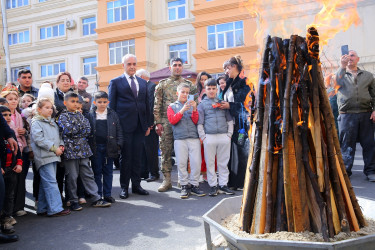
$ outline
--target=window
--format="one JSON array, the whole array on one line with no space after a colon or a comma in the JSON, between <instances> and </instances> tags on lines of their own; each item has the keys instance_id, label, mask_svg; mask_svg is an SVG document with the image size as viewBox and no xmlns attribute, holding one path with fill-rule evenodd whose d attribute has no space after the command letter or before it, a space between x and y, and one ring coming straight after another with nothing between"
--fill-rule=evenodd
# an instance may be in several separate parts
<instances>
[{"instance_id":1,"label":"window","mask_svg":"<svg viewBox=\"0 0 375 250\"><path fill-rule=\"evenodd\" d=\"M39 0L39 2L46 2L48 0Z\"/></svg>"},{"instance_id":2,"label":"window","mask_svg":"<svg viewBox=\"0 0 375 250\"><path fill-rule=\"evenodd\" d=\"M168 4L168 20L171 21L182 19L186 18L186 0L177 0L173 1L169 1Z\"/></svg>"},{"instance_id":3,"label":"window","mask_svg":"<svg viewBox=\"0 0 375 250\"><path fill-rule=\"evenodd\" d=\"M6 0L6 7L7 9L11 9L20 7L29 5L29 0Z\"/></svg>"},{"instance_id":4,"label":"window","mask_svg":"<svg viewBox=\"0 0 375 250\"><path fill-rule=\"evenodd\" d=\"M96 27L96 17L94 16L95 17L86 18L82 19L83 31L83 36L91 35L96 34L95 30L94 30Z\"/></svg>"},{"instance_id":5,"label":"window","mask_svg":"<svg viewBox=\"0 0 375 250\"><path fill-rule=\"evenodd\" d=\"M95 68L97 65L97 58L95 55L94 57L90 57L86 58L83 59L83 69L84 75L95 75L97 72Z\"/></svg>"},{"instance_id":6,"label":"window","mask_svg":"<svg viewBox=\"0 0 375 250\"><path fill-rule=\"evenodd\" d=\"M41 77L45 77L54 76L58 75L60 72L65 72L65 64L64 62L62 63L56 63L41 65Z\"/></svg>"},{"instance_id":7,"label":"window","mask_svg":"<svg viewBox=\"0 0 375 250\"><path fill-rule=\"evenodd\" d=\"M10 34L8 34L8 41L9 45L13 45L17 44L28 43L30 42L29 34L29 30L25 30L25 31L18 32Z\"/></svg>"},{"instance_id":8,"label":"window","mask_svg":"<svg viewBox=\"0 0 375 250\"><path fill-rule=\"evenodd\" d=\"M65 36L65 24L63 23L64 24L59 24L51 26L44 27L40 28L40 40L43 40L57 37L64 36Z\"/></svg>"},{"instance_id":9,"label":"window","mask_svg":"<svg viewBox=\"0 0 375 250\"><path fill-rule=\"evenodd\" d=\"M174 58L178 58L177 57L182 59L184 64L188 64L187 49L187 43L181 43L183 44L170 45L169 48L169 53L170 59Z\"/></svg>"},{"instance_id":10,"label":"window","mask_svg":"<svg viewBox=\"0 0 375 250\"><path fill-rule=\"evenodd\" d=\"M16 82L18 78L18 72L22 69L29 69L30 71L30 66L28 65L24 66L15 67L11 68L11 82Z\"/></svg>"},{"instance_id":11,"label":"window","mask_svg":"<svg viewBox=\"0 0 375 250\"><path fill-rule=\"evenodd\" d=\"M131 40L127 40L119 42L111 43L109 45L109 63L110 65L114 64L118 64L122 63L122 57L127 54L135 54L135 40L133 39Z\"/></svg>"},{"instance_id":12,"label":"window","mask_svg":"<svg viewBox=\"0 0 375 250\"><path fill-rule=\"evenodd\" d=\"M244 21L238 21L236 22L226 23L222 24L212 25L207 27L208 39L208 50L213 50L227 48L235 47L244 45L243 22Z\"/></svg>"},{"instance_id":13,"label":"window","mask_svg":"<svg viewBox=\"0 0 375 250\"><path fill-rule=\"evenodd\" d=\"M134 19L135 17L134 2L134 0L119 0L115 1L107 2L107 23L112 23L127 20Z\"/></svg>"}]
</instances>

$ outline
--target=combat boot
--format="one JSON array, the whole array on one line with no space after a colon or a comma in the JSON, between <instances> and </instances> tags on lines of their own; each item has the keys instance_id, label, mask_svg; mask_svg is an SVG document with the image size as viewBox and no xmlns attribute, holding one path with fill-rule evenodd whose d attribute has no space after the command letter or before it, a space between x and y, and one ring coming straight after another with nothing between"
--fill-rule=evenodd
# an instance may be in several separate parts
<instances>
[{"instance_id":1,"label":"combat boot","mask_svg":"<svg viewBox=\"0 0 375 250\"><path fill-rule=\"evenodd\" d=\"M171 173L169 172L163 173L164 175L164 179L161 185L158 189L158 192L165 192L170 189L172 188L171 179Z\"/></svg>"}]
</instances>

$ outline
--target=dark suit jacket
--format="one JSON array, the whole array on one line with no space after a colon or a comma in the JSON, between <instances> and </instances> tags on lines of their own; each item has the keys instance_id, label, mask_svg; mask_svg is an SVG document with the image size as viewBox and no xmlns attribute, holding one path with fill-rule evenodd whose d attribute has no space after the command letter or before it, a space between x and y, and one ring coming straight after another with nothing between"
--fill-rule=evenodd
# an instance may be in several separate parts
<instances>
[{"instance_id":1,"label":"dark suit jacket","mask_svg":"<svg viewBox=\"0 0 375 250\"><path fill-rule=\"evenodd\" d=\"M154 102L155 92L156 84L150 81L147 81L148 96L149 98L150 111L153 111L154 106ZM150 120L153 125L154 122L154 117L153 112L150 112Z\"/></svg>"},{"instance_id":2,"label":"dark suit jacket","mask_svg":"<svg viewBox=\"0 0 375 250\"><path fill-rule=\"evenodd\" d=\"M135 97L126 78L124 74L120 76L111 80L108 88L109 92L109 106L116 112L118 116L124 133L131 133L137 130L138 120L139 120L143 131L146 131L152 124L150 120L150 110L148 98L148 92L147 85L146 81L136 76L139 86L138 97Z\"/></svg>"}]
</instances>

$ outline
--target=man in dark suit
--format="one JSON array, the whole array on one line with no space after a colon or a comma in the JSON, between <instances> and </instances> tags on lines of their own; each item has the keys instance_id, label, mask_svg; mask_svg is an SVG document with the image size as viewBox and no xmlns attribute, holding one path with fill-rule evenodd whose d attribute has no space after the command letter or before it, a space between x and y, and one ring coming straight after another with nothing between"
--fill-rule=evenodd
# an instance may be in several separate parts
<instances>
[{"instance_id":1,"label":"man in dark suit","mask_svg":"<svg viewBox=\"0 0 375 250\"><path fill-rule=\"evenodd\" d=\"M150 132L149 136L146 137L144 147L144 153L145 157L142 165L144 174L148 177L146 180L148 182L152 182L158 180L160 176L159 173L159 161L158 154L159 138L155 131L155 127L152 125ZM148 94L149 100L150 110L152 111L154 106L154 97L156 84L150 81L150 74L146 69L137 70L136 75L147 81ZM152 124L154 123L154 118L153 114L154 113L150 112L150 119Z\"/></svg>"},{"instance_id":2,"label":"man in dark suit","mask_svg":"<svg viewBox=\"0 0 375 250\"><path fill-rule=\"evenodd\" d=\"M140 186L141 179L140 175L141 167L141 162L144 142L150 131L151 122L150 119L150 110L148 96L147 84L145 80L135 76L137 63L136 55L126 54L122 60L125 71L123 75L111 80L108 88L109 92L109 106L118 114L124 135L124 143L121 151L120 162L121 167L120 172L120 181L121 189L120 198L124 199L128 198L128 190L130 178L132 182L132 192L142 195L150 194Z\"/></svg>"}]
</instances>

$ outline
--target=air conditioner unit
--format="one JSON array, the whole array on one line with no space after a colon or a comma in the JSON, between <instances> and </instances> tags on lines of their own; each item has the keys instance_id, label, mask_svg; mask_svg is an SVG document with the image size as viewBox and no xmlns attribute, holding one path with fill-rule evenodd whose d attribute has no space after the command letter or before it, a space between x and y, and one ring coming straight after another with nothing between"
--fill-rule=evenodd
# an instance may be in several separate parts
<instances>
[{"instance_id":1,"label":"air conditioner unit","mask_svg":"<svg viewBox=\"0 0 375 250\"><path fill-rule=\"evenodd\" d=\"M74 29L76 26L76 22L73 20L67 20L65 24L67 29Z\"/></svg>"}]
</instances>

